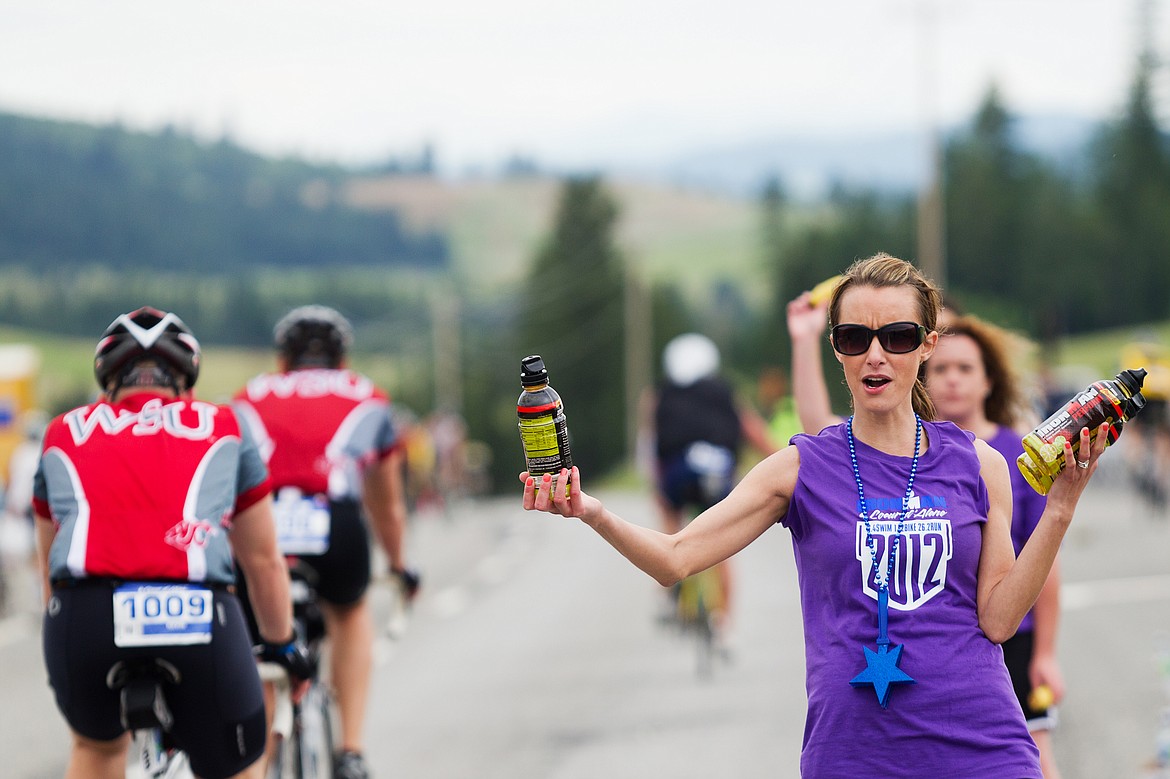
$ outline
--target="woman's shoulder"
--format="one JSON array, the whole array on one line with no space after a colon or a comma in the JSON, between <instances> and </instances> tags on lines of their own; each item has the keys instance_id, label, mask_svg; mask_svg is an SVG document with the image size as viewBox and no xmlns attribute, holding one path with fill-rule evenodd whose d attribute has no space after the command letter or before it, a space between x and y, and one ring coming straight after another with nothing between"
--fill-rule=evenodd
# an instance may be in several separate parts
<instances>
[{"instance_id":1,"label":"woman's shoulder","mask_svg":"<svg viewBox=\"0 0 1170 779\"><path fill-rule=\"evenodd\" d=\"M808 464L812 467L819 463L834 463L842 458L848 460L848 450L845 444L845 424L841 423L824 428L818 434L800 433L794 436L791 441L792 446L784 448L796 450L799 455L796 459L797 463Z\"/></svg>"},{"instance_id":2,"label":"woman's shoulder","mask_svg":"<svg viewBox=\"0 0 1170 779\"><path fill-rule=\"evenodd\" d=\"M923 423L930 442L930 450L935 453L931 458L968 458L971 464L977 462L982 466L986 453L994 451L987 443L968 431L949 421L937 420Z\"/></svg>"},{"instance_id":3,"label":"woman's shoulder","mask_svg":"<svg viewBox=\"0 0 1170 779\"><path fill-rule=\"evenodd\" d=\"M806 444L810 442L814 442L818 445L824 445L838 440L844 436L845 422L844 421L834 424L828 425L817 433L803 432L797 434L794 438L794 443L798 442Z\"/></svg>"},{"instance_id":4,"label":"woman's shoulder","mask_svg":"<svg viewBox=\"0 0 1170 779\"><path fill-rule=\"evenodd\" d=\"M949 420L936 419L928 421L924 419L922 424L926 429L937 431L951 438L959 438L974 439L974 434L967 431L960 427L955 423Z\"/></svg>"},{"instance_id":5,"label":"woman's shoulder","mask_svg":"<svg viewBox=\"0 0 1170 779\"><path fill-rule=\"evenodd\" d=\"M960 427L953 422L946 420L924 421L923 425L932 442L932 446L936 442L942 446L956 446L970 450L978 439L974 434Z\"/></svg>"}]
</instances>

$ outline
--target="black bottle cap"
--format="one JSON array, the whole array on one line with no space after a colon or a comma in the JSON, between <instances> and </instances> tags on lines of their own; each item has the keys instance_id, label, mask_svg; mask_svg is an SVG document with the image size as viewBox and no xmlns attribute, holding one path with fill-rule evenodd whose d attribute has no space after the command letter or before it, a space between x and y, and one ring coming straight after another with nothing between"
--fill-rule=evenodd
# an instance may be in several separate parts
<instances>
[{"instance_id":1,"label":"black bottle cap","mask_svg":"<svg viewBox=\"0 0 1170 779\"><path fill-rule=\"evenodd\" d=\"M1131 395L1137 395L1142 388L1147 371L1143 368L1123 370L1115 377L1124 385Z\"/></svg>"},{"instance_id":2,"label":"black bottle cap","mask_svg":"<svg viewBox=\"0 0 1170 779\"><path fill-rule=\"evenodd\" d=\"M546 368L540 355L531 355L522 359L521 364L521 383L523 387L537 386L548 383L548 373Z\"/></svg>"}]
</instances>

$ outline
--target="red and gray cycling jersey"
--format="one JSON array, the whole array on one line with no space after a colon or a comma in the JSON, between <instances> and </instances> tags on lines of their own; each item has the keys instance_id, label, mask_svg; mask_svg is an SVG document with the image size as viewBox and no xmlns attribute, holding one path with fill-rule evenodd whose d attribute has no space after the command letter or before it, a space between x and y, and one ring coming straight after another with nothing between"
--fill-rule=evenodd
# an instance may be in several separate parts
<instances>
[{"instance_id":1,"label":"red and gray cycling jersey","mask_svg":"<svg viewBox=\"0 0 1170 779\"><path fill-rule=\"evenodd\" d=\"M233 516L267 495L270 487L262 457L230 408L191 399L169 400L149 392L134 394L113 404L104 401L77 408L53 420L46 430L40 463L34 481L34 508L40 516L52 518L59 528L49 551L50 579L101 577L137 580L192 581L229 584L235 579L227 533Z\"/></svg>"},{"instance_id":2,"label":"red and gray cycling jersey","mask_svg":"<svg viewBox=\"0 0 1170 779\"><path fill-rule=\"evenodd\" d=\"M238 414L251 431L269 467L274 488L293 486L308 494L322 494L334 499L361 499L363 472L372 463L389 455L398 444L399 437L391 419L388 395L376 387L368 377L347 369L303 369L282 373L262 374L252 379L233 401Z\"/></svg>"}]
</instances>

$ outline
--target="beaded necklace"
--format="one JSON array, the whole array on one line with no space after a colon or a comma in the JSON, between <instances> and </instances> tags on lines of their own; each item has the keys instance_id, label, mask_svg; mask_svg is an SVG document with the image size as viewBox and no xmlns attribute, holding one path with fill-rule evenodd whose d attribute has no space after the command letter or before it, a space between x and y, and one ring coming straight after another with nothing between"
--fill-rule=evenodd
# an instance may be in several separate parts
<instances>
[{"instance_id":1,"label":"beaded necklace","mask_svg":"<svg viewBox=\"0 0 1170 779\"><path fill-rule=\"evenodd\" d=\"M879 579L876 546L870 524L863 484L858 465L853 427L853 415L848 418L846 428L851 464L858 492L860 506L859 517L865 525L866 543L873 561L875 582L878 588L878 648L876 652L862 644L867 668L849 681L855 688L873 684L879 703L883 708L887 707L891 684L903 683L914 684L915 680L897 666L904 646L899 644L891 648L887 632L888 618L888 591L894 568L895 558L904 529L904 524L909 511L909 503L918 467L923 426L920 417L915 413L916 429L914 453L896 533L889 547L885 576Z\"/></svg>"}]
</instances>

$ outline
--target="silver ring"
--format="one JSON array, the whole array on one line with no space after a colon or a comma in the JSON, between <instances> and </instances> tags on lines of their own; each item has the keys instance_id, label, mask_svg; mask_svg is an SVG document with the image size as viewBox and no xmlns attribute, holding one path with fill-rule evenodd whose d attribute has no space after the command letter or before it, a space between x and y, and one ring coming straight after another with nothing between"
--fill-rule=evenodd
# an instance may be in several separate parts
<instances>
[{"instance_id":1,"label":"silver ring","mask_svg":"<svg viewBox=\"0 0 1170 779\"><path fill-rule=\"evenodd\" d=\"M1090 466L1088 461L1082 461L1077 458L1076 463L1077 467L1081 469L1086 469Z\"/></svg>"}]
</instances>

